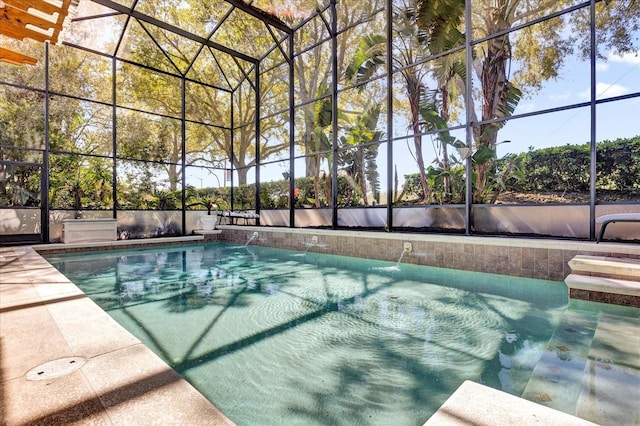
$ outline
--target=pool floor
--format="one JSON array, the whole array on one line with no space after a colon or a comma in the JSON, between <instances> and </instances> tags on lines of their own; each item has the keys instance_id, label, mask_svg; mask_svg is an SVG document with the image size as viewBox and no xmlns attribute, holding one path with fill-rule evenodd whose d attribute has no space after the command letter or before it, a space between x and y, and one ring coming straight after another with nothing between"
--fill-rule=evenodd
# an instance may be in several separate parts
<instances>
[{"instance_id":1,"label":"pool floor","mask_svg":"<svg viewBox=\"0 0 640 426\"><path fill-rule=\"evenodd\" d=\"M602 424L628 424L640 414L632 403L640 386L638 310L566 299L566 287L561 283L348 258L226 244L209 244L166 249L49 257L50 261L118 321L173 367L237 424L423 424L464 380L469 379Z\"/></svg>"}]
</instances>

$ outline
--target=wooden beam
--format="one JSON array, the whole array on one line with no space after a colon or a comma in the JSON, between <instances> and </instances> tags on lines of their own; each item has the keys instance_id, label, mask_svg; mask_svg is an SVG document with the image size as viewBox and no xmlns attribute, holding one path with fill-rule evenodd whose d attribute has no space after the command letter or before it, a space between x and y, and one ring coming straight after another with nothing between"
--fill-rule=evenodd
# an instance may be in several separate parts
<instances>
[{"instance_id":1,"label":"wooden beam","mask_svg":"<svg viewBox=\"0 0 640 426\"><path fill-rule=\"evenodd\" d=\"M30 24L45 31L47 31L52 28L62 28L62 22L51 21L35 15L31 14L19 9L15 9L11 7L6 7L0 10L0 24L7 23L25 27Z\"/></svg>"},{"instance_id":2,"label":"wooden beam","mask_svg":"<svg viewBox=\"0 0 640 426\"><path fill-rule=\"evenodd\" d=\"M23 65L25 64L30 65L34 65L37 63L37 59L29 56L0 47L0 61L10 63L16 65Z\"/></svg>"},{"instance_id":3,"label":"wooden beam","mask_svg":"<svg viewBox=\"0 0 640 426\"><path fill-rule=\"evenodd\" d=\"M21 41L27 38L40 42L46 42L57 43L60 35L64 28L64 24L69 12L71 5L77 6L78 0L62 0L59 7L44 0L0 0L0 34ZM18 65L28 64L33 65L38 62L35 58L4 48L0 47L0 61Z\"/></svg>"},{"instance_id":4,"label":"wooden beam","mask_svg":"<svg viewBox=\"0 0 640 426\"><path fill-rule=\"evenodd\" d=\"M59 10L58 20L59 28L57 25L54 29L54 32L51 39L51 42L56 43L58 42L58 38L61 33L63 29L64 22L69 13L69 9L71 5L74 0L63 0L61 6ZM77 8L78 1L76 0L75 5Z\"/></svg>"},{"instance_id":5,"label":"wooden beam","mask_svg":"<svg viewBox=\"0 0 640 426\"><path fill-rule=\"evenodd\" d=\"M60 9L50 3L40 0L1 0L5 5L27 12L32 8L45 13L51 15L60 11Z\"/></svg>"},{"instance_id":6,"label":"wooden beam","mask_svg":"<svg viewBox=\"0 0 640 426\"><path fill-rule=\"evenodd\" d=\"M23 27L12 24L7 23L3 23L0 27L0 34L19 40L25 40L23 39L28 38L41 42L51 41L48 35Z\"/></svg>"},{"instance_id":7,"label":"wooden beam","mask_svg":"<svg viewBox=\"0 0 640 426\"><path fill-rule=\"evenodd\" d=\"M53 43L57 43L60 34L63 30L64 23L69 13L69 9L72 4L76 5L78 0L62 0L60 8L42 0L0 0L0 33L9 37L21 40L25 38L30 38L42 42L49 41Z\"/></svg>"}]
</instances>

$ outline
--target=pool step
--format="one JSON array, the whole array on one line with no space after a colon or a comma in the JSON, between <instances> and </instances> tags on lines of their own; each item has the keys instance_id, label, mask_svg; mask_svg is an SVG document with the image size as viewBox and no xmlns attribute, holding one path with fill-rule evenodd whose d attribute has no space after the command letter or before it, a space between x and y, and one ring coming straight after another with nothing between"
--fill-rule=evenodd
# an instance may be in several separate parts
<instances>
[{"instance_id":1,"label":"pool step","mask_svg":"<svg viewBox=\"0 0 640 426\"><path fill-rule=\"evenodd\" d=\"M559 323L542 356L533 371L523 393L522 397L531 401L575 415L575 407L581 391L581 380L587 363L588 355L598 322L598 317L594 314L585 316L584 312L579 313L567 311Z\"/></svg>"},{"instance_id":2,"label":"pool step","mask_svg":"<svg viewBox=\"0 0 640 426\"><path fill-rule=\"evenodd\" d=\"M619 316L603 313L600 318L589 353L589 358L586 365L582 381L582 391L577 402L577 408L576 415L600 424L615 424L622 425L640 424L640 355L640 319Z\"/></svg>"},{"instance_id":3,"label":"pool step","mask_svg":"<svg viewBox=\"0 0 640 426\"><path fill-rule=\"evenodd\" d=\"M571 298L638 307L640 307L640 259L608 257L603 256L577 255L568 263L572 271L565 279Z\"/></svg>"},{"instance_id":4,"label":"pool step","mask_svg":"<svg viewBox=\"0 0 640 426\"><path fill-rule=\"evenodd\" d=\"M640 281L640 259L618 257L596 256L588 255L577 255L572 259L568 263L571 268L573 273L584 275L618 278L634 281Z\"/></svg>"}]
</instances>

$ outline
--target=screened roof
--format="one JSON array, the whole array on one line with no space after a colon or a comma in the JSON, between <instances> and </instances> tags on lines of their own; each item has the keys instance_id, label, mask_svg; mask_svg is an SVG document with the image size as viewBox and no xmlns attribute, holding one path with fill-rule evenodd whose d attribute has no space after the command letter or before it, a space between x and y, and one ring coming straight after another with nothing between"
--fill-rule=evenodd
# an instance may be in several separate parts
<instances>
[{"instance_id":1,"label":"screened roof","mask_svg":"<svg viewBox=\"0 0 640 426\"><path fill-rule=\"evenodd\" d=\"M255 63L276 49L284 61L288 55L288 44L283 42L293 30L322 7L321 1L311 0L275 1L249 0L64 0L61 11L53 7L42 9L43 2L32 0L8 0L0 3L0 9L9 19L0 34L18 40L26 38L38 41L63 42L103 54L207 83L231 91L248 76ZM34 64L36 60L17 51L3 49L2 58L13 63ZM64 36L58 37L64 20L65 26ZM72 20L67 19L67 7ZM53 32L53 37L46 31Z\"/></svg>"},{"instance_id":2,"label":"screened roof","mask_svg":"<svg viewBox=\"0 0 640 426\"><path fill-rule=\"evenodd\" d=\"M287 43L283 43L294 28L315 12L319 6L315 0L278 1L196 0L81 0L65 40L69 44L182 76L232 91L249 74L255 63L276 49L284 61L284 55L289 55Z\"/></svg>"}]
</instances>

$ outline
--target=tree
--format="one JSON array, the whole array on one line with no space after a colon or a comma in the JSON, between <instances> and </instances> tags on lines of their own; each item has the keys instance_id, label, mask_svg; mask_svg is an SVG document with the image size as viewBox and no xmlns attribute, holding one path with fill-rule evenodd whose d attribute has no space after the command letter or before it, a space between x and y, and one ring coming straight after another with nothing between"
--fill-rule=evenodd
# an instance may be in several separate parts
<instances>
[{"instance_id":1,"label":"tree","mask_svg":"<svg viewBox=\"0 0 640 426\"><path fill-rule=\"evenodd\" d=\"M135 25L131 24L127 30L127 45L120 49L128 52L134 62L158 68L169 73L152 72L133 66L127 66L124 93L131 97L131 104L150 112L165 114L177 118L181 117L179 78L187 77L185 115L190 122L187 126L187 165L195 164L222 167L230 158L238 174L238 185L246 184L247 173L256 163L255 153L257 143L261 143L260 156L262 160L288 147L288 139L274 139L257 141L254 124L256 119L255 102L256 91L254 64L222 52L197 45L183 37L178 37L151 24L141 23ZM269 32L242 13L230 13L224 20L223 24L210 38L219 43L232 45L234 39L242 39L251 44L250 52L267 51L274 41ZM162 153L172 185L180 180L181 169L177 167L181 154L181 126L164 126L163 132L150 140L129 136L130 141L137 141L139 148L131 145L131 149L150 149L151 158L161 158L158 154ZM164 16L169 22L179 22L181 27L200 29L203 22L208 22L220 13L218 3L211 1L200 2L188 1L189 8L172 0L154 2L154 13ZM261 74L260 104L266 103L275 91L282 91L282 85L277 82L287 76L277 72ZM275 115L261 120L262 135L286 126L281 116ZM233 121L231 115L233 102Z\"/></svg>"},{"instance_id":2,"label":"tree","mask_svg":"<svg viewBox=\"0 0 640 426\"><path fill-rule=\"evenodd\" d=\"M76 161L66 167L58 168L58 162L65 152L79 158L79 154L109 155L111 148L111 119L110 108L96 103L79 100L74 96L85 96L89 98L104 98L110 89L102 84L104 73L110 74L110 70L104 68L104 62L94 61L80 50L62 46L50 46L49 83L52 93L47 100L39 86L45 82L38 82L43 75L41 65L30 67L6 65L0 68L0 81L8 81L27 86L26 89L0 85L0 144L21 149L0 149L0 161L42 163L43 159L41 151L45 145L45 101L49 104L49 147L61 154L52 155L49 164L50 170L49 191L52 196L50 201L52 206L72 207L72 199L61 202L55 196L69 186L69 170L84 172L97 171L96 163L103 160L98 157L88 161ZM11 181L13 204L21 198L35 206L40 202L40 174L38 165L25 168L11 169ZM28 53L33 56L42 57L43 45L25 44ZM0 198L7 198L6 169L0 173ZM111 180L101 181L110 186L100 191L102 200L94 206L104 208L110 202L103 197L111 189Z\"/></svg>"},{"instance_id":3,"label":"tree","mask_svg":"<svg viewBox=\"0 0 640 426\"><path fill-rule=\"evenodd\" d=\"M410 112L410 126L412 131L415 155L424 202L430 202L432 197L424 160L422 134L424 130L432 130L445 127L450 115L449 106L451 93L455 93L452 83L458 78L464 80L464 62L460 54L445 56L430 63L424 63L421 59L450 50L464 42L464 35L459 29L464 10L464 1L409 1L395 2L392 17L394 35L392 43L395 54L393 68L399 69L404 82L404 89ZM347 77L356 80L362 84L368 80L378 67L384 65L387 42L386 37L373 34L363 38L359 45L359 49L347 70ZM444 168L450 167L447 149L448 140L437 137L441 144ZM435 74L439 85L429 89L425 83L429 74ZM440 119L443 125L434 126L434 114Z\"/></svg>"},{"instance_id":4,"label":"tree","mask_svg":"<svg viewBox=\"0 0 640 426\"><path fill-rule=\"evenodd\" d=\"M464 51L456 51L430 61L430 70L437 83L435 90L424 90L421 99L420 114L427 130L441 130L447 128L452 114L451 108L464 90L464 83L466 79L465 58ZM421 1L416 11L416 23L419 35L419 41L430 55L441 54L462 46L465 40L465 34L461 32L461 25L466 2L458 0L453 0L446 2ZM440 142L441 158L436 160L441 170L440 175L444 192L440 202L450 202L453 196L451 178L451 161L448 151L449 144L460 148L460 142L452 139L447 131L436 133L436 140Z\"/></svg>"},{"instance_id":5,"label":"tree","mask_svg":"<svg viewBox=\"0 0 640 426\"><path fill-rule=\"evenodd\" d=\"M569 1L484 0L472 3L472 22L465 25L465 29L473 28L473 39L489 39L474 47L472 67L480 83L478 100L463 91L458 92L480 106L479 111L474 107L466 119L473 124L472 131L475 152L473 156L474 178L473 203L490 202L496 198L495 185L490 182L500 178L493 168L499 131L514 112L521 97L539 89L544 81L558 77L565 59L579 46L583 57L588 58L589 8L585 7L576 12L528 26L515 33L508 32L513 28L543 16L560 11L573 3ZM464 2L424 0L418 3L416 24L423 44L431 55L451 49L464 35L461 31L464 14ZM638 29L640 6L633 0L622 2L599 2L596 19L599 40L619 53L634 51L633 34ZM432 70L440 83L438 89L442 96L442 106L439 116L447 123L449 111L446 105L449 92L466 80L463 61L457 60L455 59L441 70L439 59L435 61ZM513 59L519 62L517 67L512 66ZM446 152L443 151L443 160L446 165ZM424 112L435 111L425 107ZM513 165L506 170L513 171Z\"/></svg>"},{"instance_id":6,"label":"tree","mask_svg":"<svg viewBox=\"0 0 640 426\"><path fill-rule=\"evenodd\" d=\"M512 0L486 0L472 3L474 38L492 37L485 42L475 47L473 68L480 82L480 121L476 108L468 121L481 123L473 126L473 137L478 160L491 158L498 142L498 132L506 123L505 119L512 115L521 96L539 89L544 81L557 78L567 57L578 47L583 57L587 57L589 33L588 22L589 8L585 7L576 12L529 26L516 33L507 32L513 28L539 17L559 11L574 3L568 0L558 1L544 0L534 1ZM632 0L624 1L599 2L596 16L599 38L607 48L613 48L617 53L635 51L638 40L634 43L630 34L637 30L640 19L640 3ZM489 161L475 161L475 187L473 201L479 203L488 201ZM513 59L520 65L511 73Z\"/></svg>"},{"instance_id":7,"label":"tree","mask_svg":"<svg viewBox=\"0 0 640 426\"><path fill-rule=\"evenodd\" d=\"M317 44L312 49L294 58L294 72L296 80L295 86L298 103L304 111L301 121L296 122L296 134L300 135L300 146L305 154L313 154L325 149L330 149L331 145L325 145L332 138L324 139L327 134L321 131L318 127L328 127L334 117L328 116L331 102L337 102L337 99L332 99L331 94L332 67L331 48L332 43L329 12L325 11L296 30L296 49L300 51L303 47ZM372 16L384 3L378 0L370 0L366 2L344 2L339 5L340 27L351 29L342 33L334 40L337 44L337 70L345 69L350 58L348 53L365 31L370 31L377 25L375 21L364 24L363 16ZM315 155L309 155L306 159L306 176L318 176L321 159ZM319 111L325 111L321 117ZM361 104L364 107L366 101Z\"/></svg>"},{"instance_id":8,"label":"tree","mask_svg":"<svg viewBox=\"0 0 640 426\"><path fill-rule=\"evenodd\" d=\"M362 113L356 114L353 123L347 126L347 133L340 138L342 151L340 152L338 162L352 179L354 184L359 187L365 206L371 204L368 198L369 188L375 202L379 202L380 187L379 182L379 174L377 170L377 152L382 133L378 129L378 121L381 109L381 104L375 104L367 107ZM369 182L370 189L366 183Z\"/></svg>"}]
</instances>

